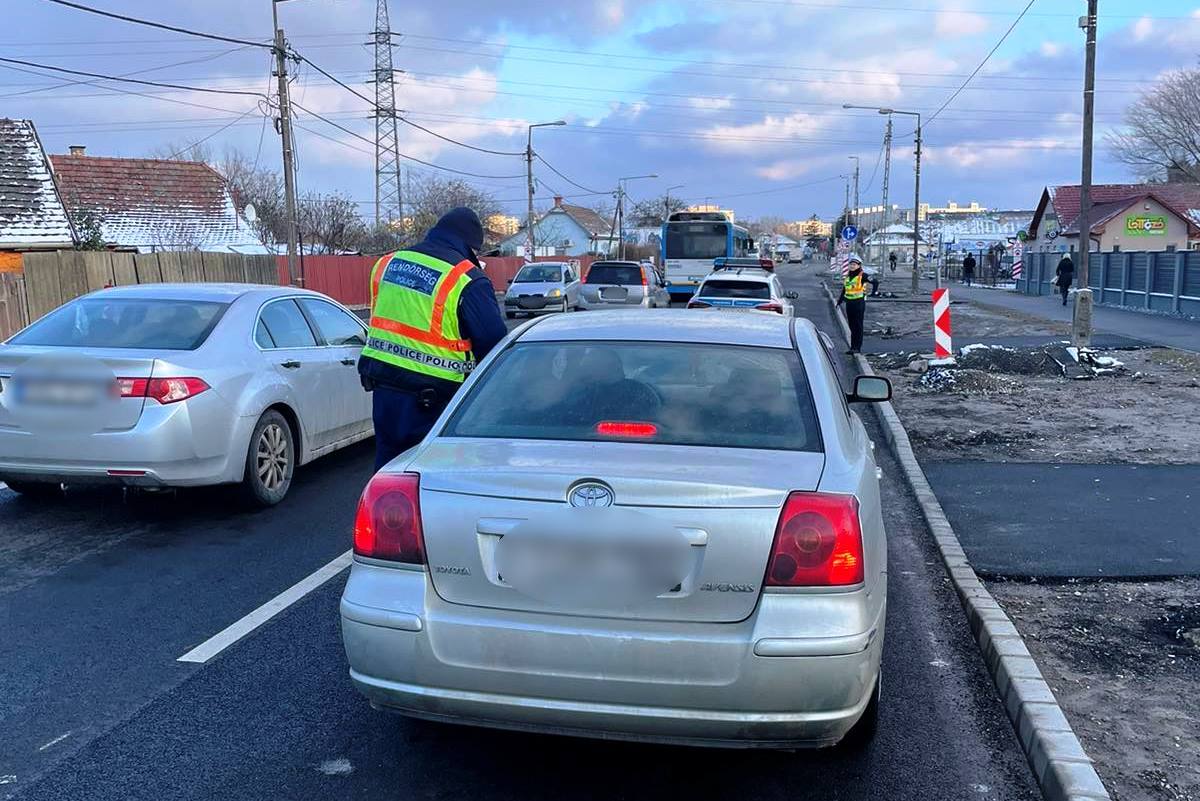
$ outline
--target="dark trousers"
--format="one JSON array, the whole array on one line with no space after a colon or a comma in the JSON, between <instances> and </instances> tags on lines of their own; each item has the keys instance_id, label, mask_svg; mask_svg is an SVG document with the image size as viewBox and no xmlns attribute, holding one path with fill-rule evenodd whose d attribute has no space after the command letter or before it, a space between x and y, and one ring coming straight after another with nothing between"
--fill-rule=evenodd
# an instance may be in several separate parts
<instances>
[{"instance_id":1,"label":"dark trousers","mask_svg":"<svg viewBox=\"0 0 1200 801\"><path fill-rule=\"evenodd\" d=\"M846 315L851 334L850 341L850 348L854 351L860 351L862 346L865 311L866 304L865 299L845 300Z\"/></svg>"},{"instance_id":2,"label":"dark trousers","mask_svg":"<svg viewBox=\"0 0 1200 801\"><path fill-rule=\"evenodd\" d=\"M418 443L429 431L443 408L440 403L431 409L423 408L415 394L377 385L373 391L373 417L376 441L376 458L375 469L378 470L398 455Z\"/></svg>"},{"instance_id":3,"label":"dark trousers","mask_svg":"<svg viewBox=\"0 0 1200 801\"><path fill-rule=\"evenodd\" d=\"M1067 305L1068 298L1070 286L1070 282L1060 283L1059 286L1063 301L1063 306Z\"/></svg>"},{"instance_id":4,"label":"dark trousers","mask_svg":"<svg viewBox=\"0 0 1200 801\"><path fill-rule=\"evenodd\" d=\"M970 286L972 284L974 277L974 268L963 269L963 279L966 285Z\"/></svg>"}]
</instances>

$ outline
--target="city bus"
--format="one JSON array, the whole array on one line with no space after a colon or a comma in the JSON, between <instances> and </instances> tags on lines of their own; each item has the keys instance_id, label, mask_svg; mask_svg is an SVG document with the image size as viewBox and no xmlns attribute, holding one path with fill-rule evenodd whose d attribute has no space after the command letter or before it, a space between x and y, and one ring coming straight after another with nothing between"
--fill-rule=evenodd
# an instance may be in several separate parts
<instances>
[{"instance_id":1,"label":"city bus","mask_svg":"<svg viewBox=\"0 0 1200 801\"><path fill-rule=\"evenodd\" d=\"M670 214L663 226L661 240L661 255L669 292L673 301L690 299L705 276L712 272L714 258L747 257L753 253L754 243L747 229L732 222L723 212L715 211L692 212L680 211Z\"/></svg>"}]
</instances>

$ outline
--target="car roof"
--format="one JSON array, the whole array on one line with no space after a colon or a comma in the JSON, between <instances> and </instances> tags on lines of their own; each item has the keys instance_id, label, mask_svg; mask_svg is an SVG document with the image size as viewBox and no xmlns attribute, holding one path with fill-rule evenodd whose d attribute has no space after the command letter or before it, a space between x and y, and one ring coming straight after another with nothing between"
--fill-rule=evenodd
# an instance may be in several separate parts
<instances>
[{"instance_id":1,"label":"car roof","mask_svg":"<svg viewBox=\"0 0 1200 801\"><path fill-rule=\"evenodd\" d=\"M600 265L619 265L639 267L646 266L644 262L629 260L606 259L592 262L591 266L594 267Z\"/></svg>"},{"instance_id":2,"label":"car roof","mask_svg":"<svg viewBox=\"0 0 1200 801\"><path fill-rule=\"evenodd\" d=\"M144 298L148 299L213 301L227 303L246 296L255 296L260 300L267 300L276 297L303 295L325 298L321 293L294 287L244 283L154 283L111 287L91 293L87 297Z\"/></svg>"},{"instance_id":3,"label":"car roof","mask_svg":"<svg viewBox=\"0 0 1200 801\"><path fill-rule=\"evenodd\" d=\"M765 270L753 268L734 268L732 269L725 269L711 273L704 278L704 283L713 280L722 280L731 279L757 281L764 283L770 283L770 279L773 274Z\"/></svg>"},{"instance_id":4,"label":"car roof","mask_svg":"<svg viewBox=\"0 0 1200 801\"><path fill-rule=\"evenodd\" d=\"M816 337L816 331L811 322L804 319L793 320L780 315L762 314L716 314L678 309L590 311L583 314L556 315L540 318L519 332L517 339L522 342L592 340L655 342L713 343L785 348L792 348L791 329L795 323L797 335Z\"/></svg>"}]
</instances>

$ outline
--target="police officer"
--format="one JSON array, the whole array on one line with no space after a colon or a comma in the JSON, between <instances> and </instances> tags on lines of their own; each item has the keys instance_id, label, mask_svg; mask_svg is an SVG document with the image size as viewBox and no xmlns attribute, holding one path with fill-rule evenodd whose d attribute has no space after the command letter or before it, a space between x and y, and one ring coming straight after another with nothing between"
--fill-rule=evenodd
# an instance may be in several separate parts
<instances>
[{"instance_id":1,"label":"police officer","mask_svg":"<svg viewBox=\"0 0 1200 801\"><path fill-rule=\"evenodd\" d=\"M419 244L380 259L371 272L371 317L367 343L357 365L364 388L373 392L373 415L376 438L376 470L421 440L472 369L507 333L491 283L481 269L477 255L483 243L483 227L475 211L460 206L444 215Z\"/></svg>"},{"instance_id":2,"label":"police officer","mask_svg":"<svg viewBox=\"0 0 1200 801\"><path fill-rule=\"evenodd\" d=\"M851 334L850 348L847 354L860 354L862 346L865 310L866 283L871 283L873 288L877 288L877 282L864 274L862 259L857 255L852 253L849 257L849 271L844 279L842 292L837 302L839 306L845 303L847 320Z\"/></svg>"}]
</instances>

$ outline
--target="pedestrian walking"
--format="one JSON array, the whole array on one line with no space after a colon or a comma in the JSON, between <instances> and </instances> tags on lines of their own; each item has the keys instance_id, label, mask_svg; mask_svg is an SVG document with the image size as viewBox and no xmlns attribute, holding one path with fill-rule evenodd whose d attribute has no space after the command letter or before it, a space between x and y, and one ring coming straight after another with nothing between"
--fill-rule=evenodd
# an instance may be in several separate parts
<instances>
[{"instance_id":1,"label":"pedestrian walking","mask_svg":"<svg viewBox=\"0 0 1200 801\"><path fill-rule=\"evenodd\" d=\"M843 288L836 305L845 304L847 321L850 329L850 348L846 353L851 354L860 353L862 348L865 311L865 284L868 280L865 275L861 258L852 253L849 257L849 271L843 281Z\"/></svg>"},{"instance_id":2,"label":"pedestrian walking","mask_svg":"<svg viewBox=\"0 0 1200 801\"><path fill-rule=\"evenodd\" d=\"M963 281L967 286L971 286L974 278L975 269L977 265L976 259L972 253L968 253L963 261L962 268L962 273Z\"/></svg>"},{"instance_id":3,"label":"pedestrian walking","mask_svg":"<svg viewBox=\"0 0 1200 801\"><path fill-rule=\"evenodd\" d=\"M1073 281L1075 269L1073 262L1069 253L1063 255L1063 257L1058 264L1056 270L1056 282L1062 297L1062 305L1066 307L1068 299L1069 291Z\"/></svg>"},{"instance_id":4,"label":"pedestrian walking","mask_svg":"<svg viewBox=\"0 0 1200 801\"><path fill-rule=\"evenodd\" d=\"M890 271L894 273L897 267L897 255L895 251L892 251L889 255L889 263Z\"/></svg>"},{"instance_id":5,"label":"pedestrian walking","mask_svg":"<svg viewBox=\"0 0 1200 801\"><path fill-rule=\"evenodd\" d=\"M371 317L367 340L357 366L364 388L373 393L373 415L376 438L376 470L423 439L472 369L508 333L491 283L481 269L477 254L483 244L483 226L476 212L462 206L445 214L419 244L379 259L371 273Z\"/></svg>"}]
</instances>

